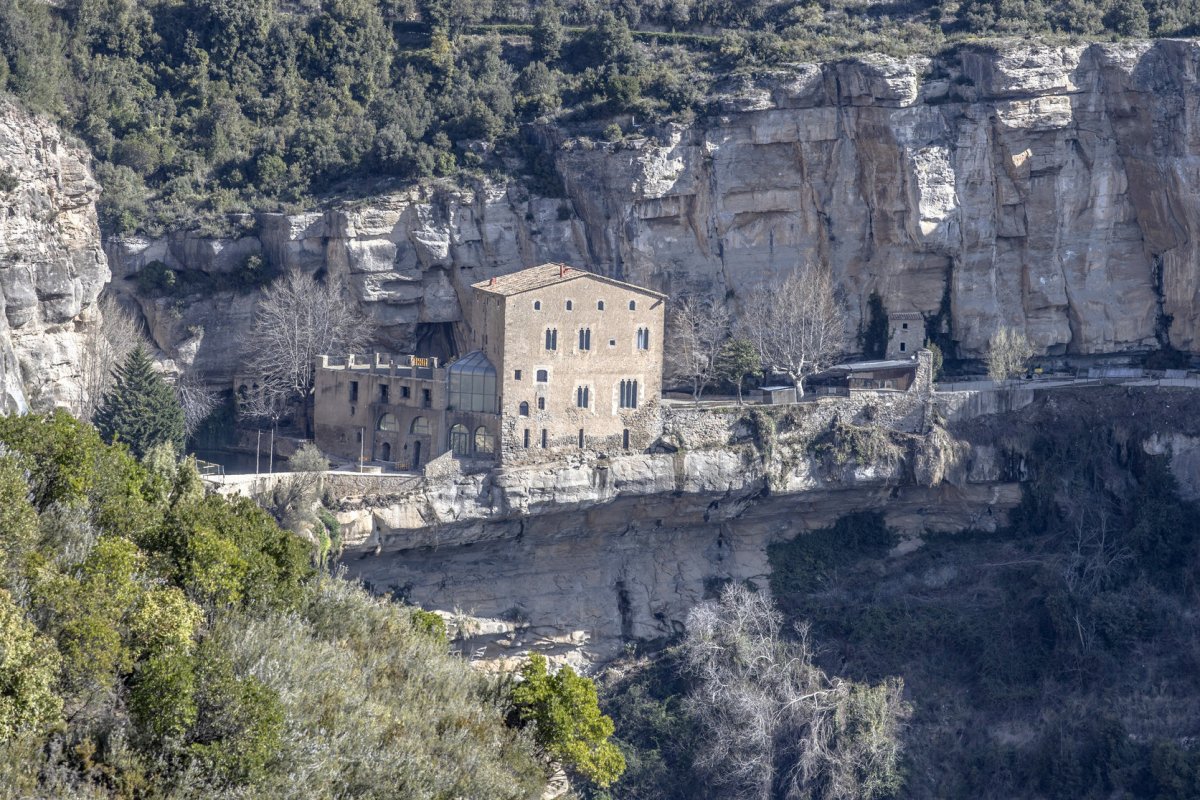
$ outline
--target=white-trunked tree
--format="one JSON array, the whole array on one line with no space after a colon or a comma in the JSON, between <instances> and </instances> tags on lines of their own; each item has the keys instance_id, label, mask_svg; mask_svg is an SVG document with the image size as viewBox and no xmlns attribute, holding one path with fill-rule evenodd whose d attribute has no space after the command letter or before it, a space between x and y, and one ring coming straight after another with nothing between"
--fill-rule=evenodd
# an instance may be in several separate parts
<instances>
[{"instance_id":1,"label":"white-trunked tree","mask_svg":"<svg viewBox=\"0 0 1200 800\"><path fill-rule=\"evenodd\" d=\"M797 268L780 283L761 285L752 290L744 300L739 326L740 334L751 341L758 350L765 371L788 376L796 388L798 397L804 395L803 379L831 365L843 351L847 317L835 296L832 280L827 268L806 264Z\"/></svg>"},{"instance_id":2,"label":"white-trunked tree","mask_svg":"<svg viewBox=\"0 0 1200 800\"><path fill-rule=\"evenodd\" d=\"M340 287L331 281L321 282L303 273L291 272L274 283L263 294L247 344L248 365L257 383L249 397L243 399L243 413L248 416L278 419L287 403L294 400L302 401L306 435L310 433L316 358L322 354L351 353L367 344L371 339L374 328L353 303L344 297Z\"/></svg>"},{"instance_id":3,"label":"white-trunked tree","mask_svg":"<svg viewBox=\"0 0 1200 800\"><path fill-rule=\"evenodd\" d=\"M671 379L690 382L694 401L698 403L703 392L716 378L718 355L730 335L732 318L731 312L723 300L702 298L688 295L676 302L668 319L668 338L666 370Z\"/></svg>"}]
</instances>

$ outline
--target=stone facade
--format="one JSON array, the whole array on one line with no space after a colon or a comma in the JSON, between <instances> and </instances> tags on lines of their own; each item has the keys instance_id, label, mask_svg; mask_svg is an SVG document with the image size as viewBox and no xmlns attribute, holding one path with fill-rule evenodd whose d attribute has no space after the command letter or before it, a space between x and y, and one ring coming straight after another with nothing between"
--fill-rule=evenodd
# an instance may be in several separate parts
<instances>
[{"instance_id":1,"label":"stone facade","mask_svg":"<svg viewBox=\"0 0 1200 800\"><path fill-rule=\"evenodd\" d=\"M891 359L908 358L923 346L925 335L925 325L923 315L917 312L894 312L889 315L889 340L886 353L886 358Z\"/></svg>"},{"instance_id":2,"label":"stone facade","mask_svg":"<svg viewBox=\"0 0 1200 800\"><path fill-rule=\"evenodd\" d=\"M539 461L555 453L638 451L646 448L660 435L659 401L661 390L666 297L659 293L558 264L549 264L476 284L472 318L473 341L500 370L501 453L506 464Z\"/></svg>"},{"instance_id":3,"label":"stone facade","mask_svg":"<svg viewBox=\"0 0 1200 800\"><path fill-rule=\"evenodd\" d=\"M314 435L318 447L327 454L352 461L379 461L407 469L416 469L445 449L447 422L446 371L436 359L377 356L350 356L340 359L322 355L317 371L314 410Z\"/></svg>"},{"instance_id":4,"label":"stone facade","mask_svg":"<svg viewBox=\"0 0 1200 800\"><path fill-rule=\"evenodd\" d=\"M660 408L665 298L662 294L557 264L548 264L476 285L463 338L475 348L467 355L442 367L436 359L411 356L322 357L317 372L314 422L316 442L328 454L353 461L361 458L402 469L417 469L448 451L460 459L510 464L533 463L584 453L596 455L645 450L661 433Z\"/></svg>"}]
</instances>

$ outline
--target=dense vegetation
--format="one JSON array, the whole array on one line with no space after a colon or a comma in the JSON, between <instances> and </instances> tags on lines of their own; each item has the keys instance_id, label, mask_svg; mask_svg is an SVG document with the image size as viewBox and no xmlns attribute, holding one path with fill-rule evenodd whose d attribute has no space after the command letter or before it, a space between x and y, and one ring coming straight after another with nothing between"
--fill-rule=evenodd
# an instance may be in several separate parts
<instances>
[{"instance_id":1,"label":"dense vegetation","mask_svg":"<svg viewBox=\"0 0 1200 800\"><path fill-rule=\"evenodd\" d=\"M710 86L720 76L796 59L870 50L934 52L954 40L984 35L1131 36L1187 34L1200 22L1196 0L942 0L878 3L861 0L649 0L544 0L299 0L73 0L52 4L34 0L1 0L0 10L0 85L31 107L61 118L95 153L105 191L101 206L102 224L109 233L220 220L229 212L294 207L345 189L353 179L360 193L385 180L515 171L527 174L542 193L559 191L553 167L529 138L518 135L523 125L552 118L567 125L592 121L611 139L624 135L613 115L628 112L647 122L704 113Z\"/></svg>"},{"instance_id":2,"label":"dense vegetation","mask_svg":"<svg viewBox=\"0 0 1200 800\"><path fill-rule=\"evenodd\" d=\"M313 570L309 544L285 530L249 500L205 496L194 468L156 452L140 463L123 448L106 446L91 428L58 411L50 416L0 417L0 787L2 797L100 798L285 797L536 798L545 784L544 756L529 737L504 722L513 713L506 691L449 654L440 618L371 597L350 583Z\"/></svg>"},{"instance_id":3,"label":"dense vegetation","mask_svg":"<svg viewBox=\"0 0 1200 800\"><path fill-rule=\"evenodd\" d=\"M900 538L877 513L847 516L833 526L770 547L771 593L788 619L809 623L825 669L861 682L902 676L914 714L903 732L905 786L898 796L917 798L1136 798L1181 800L1200 796L1200 629L1195 615L1200 571L1200 506L1182 499L1163 458L1145 454L1140 443L1162 428L1197 434L1198 401L1183 393L1113 391L1043 399L1021 413L980 419L956 434L998 446L1006 480L1026 479L1024 499L1006 528L990 534L925 535L924 547L902 556L894 552ZM722 797L693 776L703 740L686 712L692 681L675 646L657 660L627 672L605 695L629 764L622 796L644 798Z\"/></svg>"},{"instance_id":4,"label":"dense vegetation","mask_svg":"<svg viewBox=\"0 0 1200 800\"><path fill-rule=\"evenodd\" d=\"M119 441L127 446L134 457L143 458L156 446L169 444L174 452L181 452L185 442L185 422L183 410L172 387L154 370L153 363L146 349L138 344L113 371L113 384L104 395L96 412L94 423L102 438L110 444Z\"/></svg>"}]
</instances>

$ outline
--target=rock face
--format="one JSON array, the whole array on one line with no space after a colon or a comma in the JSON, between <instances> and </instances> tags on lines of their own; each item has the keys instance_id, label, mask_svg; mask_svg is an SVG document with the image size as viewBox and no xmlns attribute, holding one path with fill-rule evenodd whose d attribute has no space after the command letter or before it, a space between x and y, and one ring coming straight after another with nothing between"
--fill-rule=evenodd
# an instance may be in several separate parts
<instances>
[{"instance_id":1,"label":"rock face","mask_svg":"<svg viewBox=\"0 0 1200 800\"><path fill-rule=\"evenodd\" d=\"M637 454L503 469L422 483L399 496L339 511L347 571L381 591L391 591L454 617L456 608L473 618L463 642L471 656L502 663L535 649L582 666L610 660L629 642L669 638L681 630L688 610L725 581L752 581L765 588L770 573L767 547L807 531L831 526L843 514L874 510L914 548L928 531L996 530L1021 498L1021 490L994 448L973 448L926 422L926 394L867 393L861 398L824 399L803 406L713 411L678 409L667 413L664 438L678 446L676 452ZM826 455L818 445L838 421L881 433L878 419L889 419L879 447Z\"/></svg>"},{"instance_id":2,"label":"rock face","mask_svg":"<svg viewBox=\"0 0 1200 800\"><path fill-rule=\"evenodd\" d=\"M532 197L522 186L426 187L319 214L259 216L256 234L228 242L179 237L155 242L111 242L110 256L119 275L129 275L153 258L186 269L223 270L252 251L264 251L280 266L342 275L364 307L383 327L381 345L398 348L447 346L437 324L460 319L460 303L470 282L556 258L668 292L736 293L757 282L778 280L800 261L812 258L831 265L850 316L848 342L852 347L871 293L877 291L889 311L918 311L967 356L979 356L999 324L1024 329L1043 354L1121 353L1166 345L1200 351L1200 86L1197 82L1200 44L1179 39L1154 42L1047 47L1013 44L1003 50L965 49L935 58L868 58L792 68L722 86L711 113L691 125L635 131L621 144L599 144L545 130L566 188L565 200ZM204 300L177 311L142 302L161 345L172 355L186 341L210 376L224 380L233 369L231 350L253 302L230 296ZM217 341L196 345L196 327L222 329Z\"/></svg>"},{"instance_id":3,"label":"rock face","mask_svg":"<svg viewBox=\"0 0 1200 800\"><path fill-rule=\"evenodd\" d=\"M53 123L28 114L6 99L0 99L0 175L6 183L0 194L0 336L0 412L22 411L32 405L62 405L76 410L81 404L79 367L84 338L100 318L95 300L110 276L101 243L94 205L100 190L91 173L86 149L68 141Z\"/></svg>"},{"instance_id":4,"label":"rock face","mask_svg":"<svg viewBox=\"0 0 1200 800\"><path fill-rule=\"evenodd\" d=\"M941 317L964 355L979 355L999 324L1022 329L1043 353L1103 353L1155 346L1158 337L1181 349L1196 349L1200 325L1196 270L1197 169L1200 164L1196 71L1200 47L1191 42L1053 47L1017 46L1002 52L962 50L946 58L873 59L802 68L730 89L724 115L709 125L674 130L666 143L606 154L576 148L560 158L576 198L599 173L602 187L581 208L596 257L623 275L672 290L737 291L754 282L776 280L800 260L829 262L857 323L870 293L878 292L888 309Z\"/></svg>"}]
</instances>

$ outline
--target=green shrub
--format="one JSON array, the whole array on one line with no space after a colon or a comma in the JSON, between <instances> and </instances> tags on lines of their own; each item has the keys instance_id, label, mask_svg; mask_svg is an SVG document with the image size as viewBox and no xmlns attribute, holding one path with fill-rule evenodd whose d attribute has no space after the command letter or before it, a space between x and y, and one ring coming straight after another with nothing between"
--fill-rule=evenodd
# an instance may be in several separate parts
<instances>
[{"instance_id":1,"label":"green shrub","mask_svg":"<svg viewBox=\"0 0 1200 800\"><path fill-rule=\"evenodd\" d=\"M549 755L601 788L607 787L619 778L625 769L625 760L619 749L609 740L614 731L612 720L600 712L596 687L590 679L577 675L570 666L563 666L554 674L549 674L545 657L534 653L521 671L521 682L512 689L512 701L521 721L533 724L533 736Z\"/></svg>"}]
</instances>

